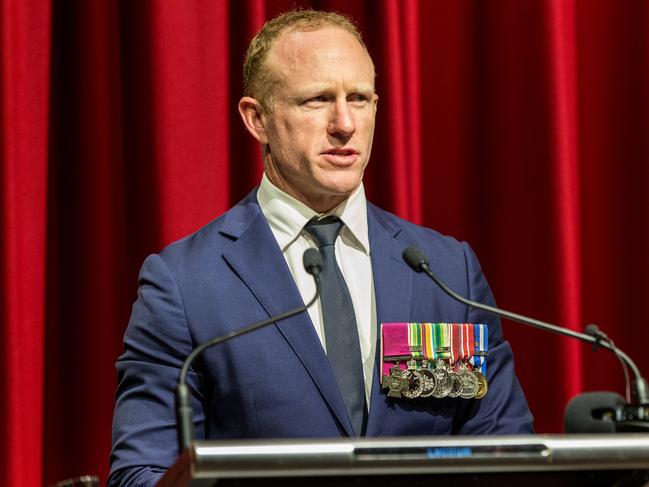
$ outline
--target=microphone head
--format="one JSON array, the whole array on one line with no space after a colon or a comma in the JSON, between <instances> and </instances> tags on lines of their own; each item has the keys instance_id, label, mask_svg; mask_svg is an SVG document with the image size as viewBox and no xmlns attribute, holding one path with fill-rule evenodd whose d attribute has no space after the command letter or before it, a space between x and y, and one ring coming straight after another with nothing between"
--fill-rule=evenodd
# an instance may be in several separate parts
<instances>
[{"instance_id":1,"label":"microphone head","mask_svg":"<svg viewBox=\"0 0 649 487\"><path fill-rule=\"evenodd\" d=\"M585 329L585 334L589 335L595 338L596 338L600 335L601 331L600 331L598 326L594 324L588 324Z\"/></svg>"},{"instance_id":2,"label":"microphone head","mask_svg":"<svg viewBox=\"0 0 649 487\"><path fill-rule=\"evenodd\" d=\"M303 263L304 267L307 272L315 277L318 277L322 270L323 266L323 262L321 254L319 250L314 248L309 248L304 252L303 257Z\"/></svg>"},{"instance_id":3,"label":"microphone head","mask_svg":"<svg viewBox=\"0 0 649 487\"><path fill-rule=\"evenodd\" d=\"M589 392L583 393L572 398L566 407L564 415L564 428L566 433L574 434L577 433L612 433L616 431L616 410L625 404L624 400L618 393L603 391Z\"/></svg>"},{"instance_id":4,"label":"microphone head","mask_svg":"<svg viewBox=\"0 0 649 487\"><path fill-rule=\"evenodd\" d=\"M593 324L588 324L585 329L585 334L589 335L598 340L598 345L600 341L608 342L611 346L615 346L611 340L597 325ZM612 351L617 354L615 350Z\"/></svg>"},{"instance_id":5,"label":"microphone head","mask_svg":"<svg viewBox=\"0 0 649 487\"><path fill-rule=\"evenodd\" d=\"M429 263L428 259L418 248L413 246L408 246L403 252L403 257L406 262L411 268L417 272L421 272L428 267Z\"/></svg>"}]
</instances>

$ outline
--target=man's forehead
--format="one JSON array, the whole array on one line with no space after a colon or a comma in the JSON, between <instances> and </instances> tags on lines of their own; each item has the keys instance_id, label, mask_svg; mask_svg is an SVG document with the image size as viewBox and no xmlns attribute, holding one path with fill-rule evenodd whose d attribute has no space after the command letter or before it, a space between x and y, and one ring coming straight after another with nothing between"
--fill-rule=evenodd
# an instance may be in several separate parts
<instances>
[{"instance_id":1,"label":"man's forehead","mask_svg":"<svg viewBox=\"0 0 649 487\"><path fill-rule=\"evenodd\" d=\"M276 66L295 67L326 65L335 62L339 62L347 60L372 65L372 61L365 49L351 33L339 27L327 25L321 28L310 30L288 30L282 33L276 41L269 53L268 61Z\"/></svg>"}]
</instances>

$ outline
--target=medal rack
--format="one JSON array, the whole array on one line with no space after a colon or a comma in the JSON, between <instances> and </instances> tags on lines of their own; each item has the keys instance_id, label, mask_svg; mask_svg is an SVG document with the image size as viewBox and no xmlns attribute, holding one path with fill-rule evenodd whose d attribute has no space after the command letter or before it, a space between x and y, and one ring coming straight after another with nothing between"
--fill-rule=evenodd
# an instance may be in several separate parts
<instances>
[{"instance_id":1,"label":"medal rack","mask_svg":"<svg viewBox=\"0 0 649 487\"><path fill-rule=\"evenodd\" d=\"M395 486L400 485L524 485L531 487L538 485L568 486L572 487L615 485L619 487L645 485L649 478L649 434L617 434L612 435L531 435L476 437L371 438L318 440L232 441L196 441L179 459L157 485L161 487L249 485L275 486L328 485L339 487L349 485Z\"/></svg>"},{"instance_id":2,"label":"medal rack","mask_svg":"<svg viewBox=\"0 0 649 487\"><path fill-rule=\"evenodd\" d=\"M411 400L419 398L442 398L481 399L488 393L487 367L488 345L488 326L484 324L460 323L382 323L381 328L381 384L390 398Z\"/></svg>"}]
</instances>

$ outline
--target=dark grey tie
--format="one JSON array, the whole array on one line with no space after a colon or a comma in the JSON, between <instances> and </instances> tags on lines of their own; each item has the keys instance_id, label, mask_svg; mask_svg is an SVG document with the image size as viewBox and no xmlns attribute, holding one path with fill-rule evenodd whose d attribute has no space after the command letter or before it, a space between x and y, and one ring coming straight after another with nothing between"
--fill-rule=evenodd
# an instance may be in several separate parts
<instances>
[{"instance_id":1,"label":"dark grey tie","mask_svg":"<svg viewBox=\"0 0 649 487\"><path fill-rule=\"evenodd\" d=\"M356 434L361 436L366 416L365 393L363 371L358 332L352 300L346 283L336 261L334 244L343 225L342 221L336 217L327 217L320 220L311 220L304 228L317 241L323 260L323 269L321 275L321 292L320 297L323 316L327 354Z\"/></svg>"}]
</instances>

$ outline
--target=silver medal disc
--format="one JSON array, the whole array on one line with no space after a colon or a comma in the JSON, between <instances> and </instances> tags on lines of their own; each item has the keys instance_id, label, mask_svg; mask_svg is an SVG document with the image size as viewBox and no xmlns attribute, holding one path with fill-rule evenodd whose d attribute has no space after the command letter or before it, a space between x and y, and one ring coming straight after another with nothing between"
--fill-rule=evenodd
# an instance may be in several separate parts
<instances>
[{"instance_id":1,"label":"silver medal disc","mask_svg":"<svg viewBox=\"0 0 649 487\"><path fill-rule=\"evenodd\" d=\"M462 392L462 384L457 373L452 372L449 373L451 384L451 388L448 394L449 397L456 398L460 396Z\"/></svg>"},{"instance_id":2,"label":"silver medal disc","mask_svg":"<svg viewBox=\"0 0 649 487\"><path fill-rule=\"evenodd\" d=\"M457 374L459 378L460 382L462 386L462 390L460 396L464 399L471 399L475 397L479 389L479 385L477 377L470 371L465 369L461 371Z\"/></svg>"},{"instance_id":3,"label":"silver medal disc","mask_svg":"<svg viewBox=\"0 0 649 487\"><path fill-rule=\"evenodd\" d=\"M447 396L451 390L451 380L448 371L440 367L436 367L432 372L436 379L436 386L431 396L438 398L443 398Z\"/></svg>"},{"instance_id":4,"label":"silver medal disc","mask_svg":"<svg viewBox=\"0 0 649 487\"><path fill-rule=\"evenodd\" d=\"M419 370L423 378L424 382L424 386L420 397L427 397L431 396L434 392L437 386L437 379L434 372L427 368L423 368Z\"/></svg>"},{"instance_id":5,"label":"silver medal disc","mask_svg":"<svg viewBox=\"0 0 649 487\"><path fill-rule=\"evenodd\" d=\"M402 391L402 396L409 399L420 397L424 387L424 379L422 375L419 371L411 369L407 369L404 373L404 377L408 380L408 388Z\"/></svg>"}]
</instances>

